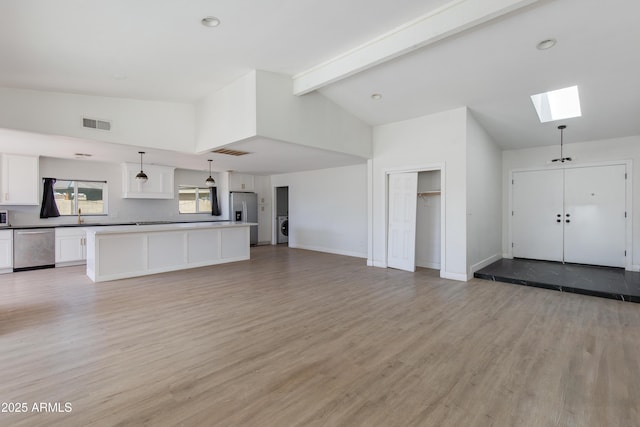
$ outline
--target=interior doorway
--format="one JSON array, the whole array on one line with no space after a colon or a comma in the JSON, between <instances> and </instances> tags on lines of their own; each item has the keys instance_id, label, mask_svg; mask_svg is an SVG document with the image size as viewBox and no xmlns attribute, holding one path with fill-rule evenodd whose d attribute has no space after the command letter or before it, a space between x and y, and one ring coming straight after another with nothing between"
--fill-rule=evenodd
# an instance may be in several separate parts
<instances>
[{"instance_id":1,"label":"interior doorway","mask_svg":"<svg viewBox=\"0 0 640 427\"><path fill-rule=\"evenodd\" d=\"M289 190L288 186L283 186L275 188L276 196L276 222L275 224L277 236L277 244L288 244L289 238Z\"/></svg>"},{"instance_id":2,"label":"interior doorway","mask_svg":"<svg viewBox=\"0 0 640 427\"><path fill-rule=\"evenodd\" d=\"M443 263L443 251L444 223L442 219L444 214L442 173L442 169L432 169L414 171L387 173L388 202L387 265L390 267L414 272L416 267L420 267L437 269L442 271Z\"/></svg>"}]
</instances>

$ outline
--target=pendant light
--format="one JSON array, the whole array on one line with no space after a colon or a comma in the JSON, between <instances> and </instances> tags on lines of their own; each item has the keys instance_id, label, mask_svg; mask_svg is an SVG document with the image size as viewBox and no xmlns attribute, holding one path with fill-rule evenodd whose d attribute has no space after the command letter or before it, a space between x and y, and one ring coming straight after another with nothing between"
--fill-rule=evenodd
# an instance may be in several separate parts
<instances>
[{"instance_id":1,"label":"pendant light","mask_svg":"<svg viewBox=\"0 0 640 427\"><path fill-rule=\"evenodd\" d=\"M205 180L205 184L209 187L215 187L216 185L215 180L212 178L211 173L211 168L212 160L210 159L208 159L209 165L209 177Z\"/></svg>"},{"instance_id":2,"label":"pendant light","mask_svg":"<svg viewBox=\"0 0 640 427\"><path fill-rule=\"evenodd\" d=\"M565 125L561 125L557 127L560 131L560 158L558 158L551 160L552 164L554 162L559 162L563 163L565 162L572 161L572 157L564 157L563 154L563 133L567 126Z\"/></svg>"},{"instance_id":3,"label":"pendant light","mask_svg":"<svg viewBox=\"0 0 640 427\"><path fill-rule=\"evenodd\" d=\"M139 153L140 155L140 172L136 175L135 179L141 183L145 183L148 179L148 176L143 172L142 163L142 158L145 153L145 152L140 151Z\"/></svg>"}]
</instances>

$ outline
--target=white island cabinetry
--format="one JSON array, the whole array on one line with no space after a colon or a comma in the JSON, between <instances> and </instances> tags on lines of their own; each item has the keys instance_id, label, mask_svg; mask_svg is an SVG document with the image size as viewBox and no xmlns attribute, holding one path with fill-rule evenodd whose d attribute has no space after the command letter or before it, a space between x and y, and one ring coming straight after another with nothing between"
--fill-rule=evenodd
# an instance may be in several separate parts
<instances>
[{"instance_id":1,"label":"white island cabinetry","mask_svg":"<svg viewBox=\"0 0 640 427\"><path fill-rule=\"evenodd\" d=\"M119 279L243 260L249 259L249 223L213 222L211 223L193 223L126 226L94 227L87 229L87 275L95 282Z\"/></svg>"}]
</instances>

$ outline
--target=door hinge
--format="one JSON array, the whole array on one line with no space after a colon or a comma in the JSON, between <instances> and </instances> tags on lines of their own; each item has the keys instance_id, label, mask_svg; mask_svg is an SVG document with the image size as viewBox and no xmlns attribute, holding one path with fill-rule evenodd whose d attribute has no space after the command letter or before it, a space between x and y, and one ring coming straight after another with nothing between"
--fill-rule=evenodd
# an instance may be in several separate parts
<instances>
[{"instance_id":1,"label":"door hinge","mask_svg":"<svg viewBox=\"0 0 640 427\"><path fill-rule=\"evenodd\" d=\"M512 214L513 217L514 215L514 211L513 210L511 214Z\"/></svg>"},{"instance_id":2,"label":"door hinge","mask_svg":"<svg viewBox=\"0 0 640 427\"><path fill-rule=\"evenodd\" d=\"M624 217L627 218L627 213L625 210Z\"/></svg>"},{"instance_id":3,"label":"door hinge","mask_svg":"<svg viewBox=\"0 0 640 427\"><path fill-rule=\"evenodd\" d=\"M511 247L512 245L512 249L514 247L514 243L512 241Z\"/></svg>"},{"instance_id":4,"label":"door hinge","mask_svg":"<svg viewBox=\"0 0 640 427\"><path fill-rule=\"evenodd\" d=\"M514 184L514 180L512 178L512 186Z\"/></svg>"},{"instance_id":5,"label":"door hinge","mask_svg":"<svg viewBox=\"0 0 640 427\"><path fill-rule=\"evenodd\" d=\"M627 252L625 249L624 254L625 258L627 256Z\"/></svg>"},{"instance_id":6,"label":"door hinge","mask_svg":"<svg viewBox=\"0 0 640 427\"><path fill-rule=\"evenodd\" d=\"M625 181L627 178L627 173L625 173Z\"/></svg>"}]
</instances>

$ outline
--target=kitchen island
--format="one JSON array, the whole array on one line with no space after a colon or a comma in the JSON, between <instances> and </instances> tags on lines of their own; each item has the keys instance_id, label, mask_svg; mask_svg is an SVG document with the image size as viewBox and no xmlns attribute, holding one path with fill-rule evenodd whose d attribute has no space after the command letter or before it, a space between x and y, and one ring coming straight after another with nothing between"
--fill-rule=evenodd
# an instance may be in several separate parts
<instances>
[{"instance_id":1,"label":"kitchen island","mask_svg":"<svg viewBox=\"0 0 640 427\"><path fill-rule=\"evenodd\" d=\"M234 222L209 222L207 223L181 223L92 227L86 229L87 275L95 282L113 280L231 262L250 259L250 226L254 223Z\"/></svg>"}]
</instances>

